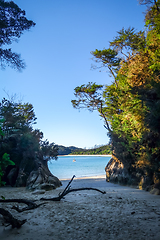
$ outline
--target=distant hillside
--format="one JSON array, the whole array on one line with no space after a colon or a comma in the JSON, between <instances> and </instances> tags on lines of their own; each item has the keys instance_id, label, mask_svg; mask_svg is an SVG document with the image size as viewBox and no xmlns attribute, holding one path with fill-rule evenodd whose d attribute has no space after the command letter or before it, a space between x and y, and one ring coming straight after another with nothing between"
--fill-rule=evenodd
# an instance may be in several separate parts
<instances>
[{"instance_id":1,"label":"distant hillside","mask_svg":"<svg viewBox=\"0 0 160 240\"><path fill-rule=\"evenodd\" d=\"M79 148L72 146L67 147L60 145L58 145L59 149L58 151L58 155L111 155L112 153L111 149L111 145L104 145L100 147L89 149L85 149Z\"/></svg>"},{"instance_id":2,"label":"distant hillside","mask_svg":"<svg viewBox=\"0 0 160 240\"><path fill-rule=\"evenodd\" d=\"M77 149L71 152L70 155L110 155L112 154L111 145L105 145L100 147L89 149Z\"/></svg>"},{"instance_id":3,"label":"distant hillside","mask_svg":"<svg viewBox=\"0 0 160 240\"><path fill-rule=\"evenodd\" d=\"M66 155L70 154L74 151L78 151L83 149L79 148L73 146L67 147L60 145L58 145L59 150L58 151L58 155Z\"/></svg>"}]
</instances>

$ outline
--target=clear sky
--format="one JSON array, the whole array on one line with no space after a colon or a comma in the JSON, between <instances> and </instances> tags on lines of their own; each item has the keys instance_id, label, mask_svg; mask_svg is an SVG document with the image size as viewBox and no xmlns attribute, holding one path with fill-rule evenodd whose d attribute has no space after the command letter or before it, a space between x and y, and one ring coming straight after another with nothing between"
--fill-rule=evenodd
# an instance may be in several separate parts
<instances>
[{"instance_id":1,"label":"clear sky","mask_svg":"<svg viewBox=\"0 0 160 240\"><path fill-rule=\"evenodd\" d=\"M21 37L17 43L12 44L13 51L20 53L26 64L26 68L21 73L8 67L4 70L0 70L1 78L0 96L8 98L6 92L11 96L16 94L18 99L21 99L24 103L28 102L33 104L37 119L37 124L33 127L40 129L44 134L44 138L61 145L68 146L86 147L89 148L95 145L108 144L108 139L106 130L103 126L103 120L101 120L97 112L92 113L85 110L78 111L72 107L71 100L74 99L74 88L82 84L90 82L96 82L99 84L109 84L112 80L106 72L100 72L97 70L91 70L92 58L90 52L99 49L108 48L108 43L116 36L116 32L123 28L134 27L138 30L142 30L144 25L144 14L145 8L139 4L137 0L57 0L15 0L14 2L23 10L25 10L27 18L35 22L36 26L25 32Z\"/></svg>"}]
</instances>

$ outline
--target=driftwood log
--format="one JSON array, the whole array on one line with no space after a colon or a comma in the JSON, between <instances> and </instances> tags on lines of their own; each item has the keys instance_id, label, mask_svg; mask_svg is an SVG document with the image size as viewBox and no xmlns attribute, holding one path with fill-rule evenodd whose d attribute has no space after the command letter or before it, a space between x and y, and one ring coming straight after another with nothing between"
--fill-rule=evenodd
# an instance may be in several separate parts
<instances>
[{"instance_id":1,"label":"driftwood log","mask_svg":"<svg viewBox=\"0 0 160 240\"><path fill-rule=\"evenodd\" d=\"M22 203L27 205L27 207L24 207L20 209L19 206L13 206L12 209L13 209L19 212L19 213L24 211L31 210L37 208L43 204L46 204L44 203L38 204L34 203L36 202L36 200L18 199L0 199L0 202L6 203L9 202ZM94 190L99 192L103 194L107 194L106 193L105 191L102 191L96 188L83 188L71 189L70 185L73 180L75 176L76 175L74 175L62 193L60 193L58 197L48 198L42 198L39 200L52 201L60 201L66 195L69 193L78 191L87 190ZM26 219L22 220L19 220L12 216L12 215L9 211L2 208L0 208L0 214L4 216L3 217L5 221L7 224L12 226L12 228L19 228L27 221Z\"/></svg>"},{"instance_id":2,"label":"driftwood log","mask_svg":"<svg viewBox=\"0 0 160 240\"><path fill-rule=\"evenodd\" d=\"M6 226L12 225L12 228L19 228L27 221L26 219L22 220L18 220L17 218L13 217L11 213L9 211L2 208L0 208L0 214L3 215L4 220L6 224L9 224Z\"/></svg>"},{"instance_id":3,"label":"driftwood log","mask_svg":"<svg viewBox=\"0 0 160 240\"><path fill-rule=\"evenodd\" d=\"M55 201L59 201L63 198L65 198L63 197L69 193L77 191L86 190L94 190L99 192L103 194L107 194L106 193L105 191L102 191L96 188L84 188L70 189L70 185L73 180L75 176L76 175L74 175L66 187L62 193L60 193L58 197L48 198L41 198L40 200Z\"/></svg>"},{"instance_id":4,"label":"driftwood log","mask_svg":"<svg viewBox=\"0 0 160 240\"><path fill-rule=\"evenodd\" d=\"M3 208L0 208L0 213L3 217L5 225L6 223L8 227L10 224L12 227L13 228L19 228L28 220L24 219L25 220L19 220L12 215L9 211ZM24 208L20 209L19 206L13 206L12 209L14 209L20 213L21 212L37 208L38 207L43 204L45 203L42 203L37 205L34 201L34 200L32 201L24 199L5 199L1 200L0 198L0 202L10 202L23 203L27 205L27 207L22 207Z\"/></svg>"},{"instance_id":5,"label":"driftwood log","mask_svg":"<svg viewBox=\"0 0 160 240\"><path fill-rule=\"evenodd\" d=\"M45 203L37 204L34 202L37 200L33 200L19 199L3 199L5 200L0 200L0 202L6 202L6 203L8 202L23 203L27 205L28 206L21 209L17 206L13 206L12 209L14 209L20 213L21 212L34 209L38 207L43 204Z\"/></svg>"}]
</instances>

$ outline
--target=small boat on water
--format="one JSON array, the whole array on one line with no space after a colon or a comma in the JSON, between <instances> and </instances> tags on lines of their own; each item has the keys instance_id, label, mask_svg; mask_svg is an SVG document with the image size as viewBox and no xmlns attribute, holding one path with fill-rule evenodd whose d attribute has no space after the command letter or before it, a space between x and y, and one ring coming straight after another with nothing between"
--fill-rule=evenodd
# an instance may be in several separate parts
<instances>
[{"instance_id":1,"label":"small boat on water","mask_svg":"<svg viewBox=\"0 0 160 240\"><path fill-rule=\"evenodd\" d=\"M76 162L75 158L74 160L73 158L73 162Z\"/></svg>"}]
</instances>

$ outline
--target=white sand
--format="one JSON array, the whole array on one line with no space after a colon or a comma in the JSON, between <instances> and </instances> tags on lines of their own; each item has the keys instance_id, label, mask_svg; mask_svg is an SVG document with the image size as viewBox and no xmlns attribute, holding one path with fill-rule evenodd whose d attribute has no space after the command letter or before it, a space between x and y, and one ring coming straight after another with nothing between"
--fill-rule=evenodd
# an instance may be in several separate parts
<instances>
[{"instance_id":1,"label":"white sand","mask_svg":"<svg viewBox=\"0 0 160 240\"><path fill-rule=\"evenodd\" d=\"M79 179L83 180L87 179L86 180L88 179L93 179L91 180L98 179L106 179L106 175L99 175L95 176L92 176L88 177L90 176L86 177L77 177L74 179L78 179L81 180ZM71 179L65 178L64 179L60 179L60 181L64 181L65 180L69 181Z\"/></svg>"},{"instance_id":2,"label":"white sand","mask_svg":"<svg viewBox=\"0 0 160 240\"><path fill-rule=\"evenodd\" d=\"M42 240L40 239L49 240L77 240L81 239L94 240L121 240L133 240L137 239L142 240L160 240L160 196L152 195L150 193L140 190L132 188L120 186L115 184L107 183L104 178L97 178L95 179L75 179L71 185L72 188L85 187L93 187L101 190L105 190L107 194L102 194L96 191L82 191L70 193L63 199L59 202L48 202L36 209L21 213L17 213L15 210L11 210L12 214L19 219L27 219L27 222L19 229L11 229L11 227L6 227L2 226L2 218L0 215L0 240ZM16 198L39 199L46 196L58 196L59 192L62 192L69 181L64 179L62 187L55 190L49 191L42 195L34 195L23 188L0 188L0 196L2 195L8 198ZM9 210L15 204L7 203L2 203L0 206Z\"/></svg>"},{"instance_id":3,"label":"white sand","mask_svg":"<svg viewBox=\"0 0 160 240\"><path fill-rule=\"evenodd\" d=\"M94 157L92 156L97 157L112 157L112 155L104 155L100 154L102 155L96 155L98 154L94 155L87 154L85 155L86 154L79 155L81 154L77 155L71 155L73 154L69 155L58 155L58 157L65 156L69 157L67 156L71 157L70 156L74 157L83 156Z\"/></svg>"}]
</instances>

